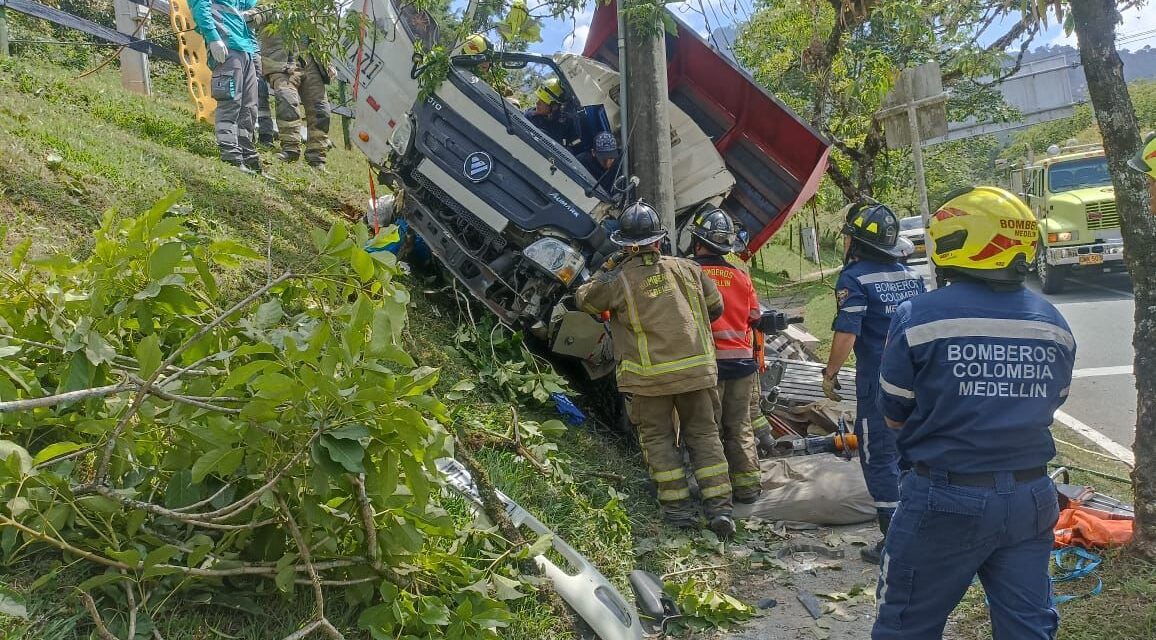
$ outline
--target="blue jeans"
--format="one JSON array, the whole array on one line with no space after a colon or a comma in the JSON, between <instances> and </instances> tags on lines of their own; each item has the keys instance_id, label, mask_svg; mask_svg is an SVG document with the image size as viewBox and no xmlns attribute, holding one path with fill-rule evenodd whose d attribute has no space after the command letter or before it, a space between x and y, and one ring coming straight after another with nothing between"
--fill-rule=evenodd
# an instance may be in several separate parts
<instances>
[{"instance_id":1,"label":"blue jeans","mask_svg":"<svg viewBox=\"0 0 1156 640\"><path fill-rule=\"evenodd\" d=\"M944 472L933 470L928 478L907 471L901 481L900 502L886 538L877 593L878 613L871 637L875 640L940 640L947 619L977 574L988 598L994 640L1053 640L1060 620L1053 605L1048 566L1059 509L1054 485L1047 476L1017 484L1011 473L996 474L996 488L984 488L950 485Z\"/></svg>"}]
</instances>

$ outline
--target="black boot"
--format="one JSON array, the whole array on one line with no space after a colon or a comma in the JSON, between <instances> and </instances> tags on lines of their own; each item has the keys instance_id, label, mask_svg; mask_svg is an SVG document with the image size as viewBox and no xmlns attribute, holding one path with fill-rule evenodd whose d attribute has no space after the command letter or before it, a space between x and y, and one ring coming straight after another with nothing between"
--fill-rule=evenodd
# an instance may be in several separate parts
<instances>
[{"instance_id":1,"label":"black boot","mask_svg":"<svg viewBox=\"0 0 1156 640\"><path fill-rule=\"evenodd\" d=\"M710 528L720 540L728 540L736 533L736 526L732 518L728 515L716 515L710 519Z\"/></svg>"},{"instance_id":2,"label":"black boot","mask_svg":"<svg viewBox=\"0 0 1156 640\"><path fill-rule=\"evenodd\" d=\"M860 550L861 558L866 562L877 565L881 562L885 539L893 514L892 512L878 512L877 517L878 525L883 537L874 547L866 547Z\"/></svg>"}]
</instances>

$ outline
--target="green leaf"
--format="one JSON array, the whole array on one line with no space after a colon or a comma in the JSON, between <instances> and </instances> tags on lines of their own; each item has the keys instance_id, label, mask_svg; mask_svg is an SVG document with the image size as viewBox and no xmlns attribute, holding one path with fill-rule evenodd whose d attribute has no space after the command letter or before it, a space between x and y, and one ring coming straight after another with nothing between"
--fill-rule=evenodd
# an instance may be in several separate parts
<instances>
[{"instance_id":1,"label":"green leaf","mask_svg":"<svg viewBox=\"0 0 1156 640\"><path fill-rule=\"evenodd\" d=\"M139 341L136 351L136 356L138 363L140 377L147 380L156 370L162 360L162 356L159 345L159 337L155 332Z\"/></svg>"},{"instance_id":2,"label":"green leaf","mask_svg":"<svg viewBox=\"0 0 1156 640\"><path fill-rule=\"evenodd\" d=\"M134 548L121 551L106 550L106 555L112 558L132 567L137 567L140 561L140 551Z\"/></svg>"},{"instance_id":3,"label":"green leaf","mask_svg":"<svg viewBox=\"0 0 1156 640\"><path fill-rule=\"evenodd\" d=\"M6 504L7 509L13 518L17 518L26 511L31 508L31 503L27 498L20 496L10 499Z\"/></svg>"},{"instance_id":4,"label":"green leaf","mask_svg":"<svg viewBox=\"0 0 1156 640\"><path fill-rule=\"evenodd\" d=\"M293 379L286 375L278 372L270 372L263 374L253 381L251 385L256 392L258 397L269 400L278 401L286 400L294 394L295 387Z\"/></svg>"},{"instance_id":5,"label":"green leaf","mask_svg":"<svg viewBox=\"0 0 1156 640\"><path fill-rule=\"evenodd\" d=\"M284 312L281 303L278 299L272 299L260 305L255 313L254 324L261 329L267 329L276 325L284 316Z\"/></svg>"},{"instance_id":6,"label":"green leaf","mask_svg":"<svg viewBox=\"0 0 1156 640\"><path fill-rule=\"evenodd\" d=\"M265 259L261 255L249 247L233 240L219 240L210 244L208 251L211 260L221 266L231 268L242 266L245 261Z\"/></svg>"},{"instance_id":7,"label":"green leaf","mask_svg":"<svg viewBox=\"0 0 1156 640\"><path fill-rule=\"evenodd\" d=\"M321 436L319 441L321 445L328 453L329 458L335 463L339 464L347 471L351 473L365 473L363 462L365 451L363 446L356 440L337 438L328 433Z\"/></svg>"},{"instance_id":8,"label":"green leaf","mask_svg":"<svg viewBox=\"0 0 1156 640\"><path fill-rule=\"evenodd\" d=\"M167 508L174 509L190 505L201 500L201 494L199 485L193 484L190 470L180 469L172 474L164 494L164 503Z\"/></svg>"},{"instance_id":9,"label":"green leaf","mask_svg":"<svg viewBox=\"0 0 1156 640\"><path fill-rule=\"evenodd\" d=\"M88 579L77 585L77 589L82 592L91 593L94 589L129 579L127 575L120 573L115 573L116 569L109 569L110 573L101 574ZM127 552L117 552L108 554L130 565L135 566L139 559L139 554L134 550ZM118 555L127 557L127 554L132 554L132 560L131 562L118 557Z\"/></svg>"},{"instance_id":10,"label":"green leaf","mask_svg":"<svg viewBox=\"0 0 1156 640\"><path fill-rule=\"evenodd\" d=\"M194 483L200 483L208 475L214 472L223 477L232 474L240 465L244 457L244 448L223 448L211 451L200 457L193 465L191 472L191 478Z\"/></svg>"},{"instance_id":11,"label":"green leaf","mask_svg":"<svg viewBox=\"0 0 1156 640\"><path fill-rule=\"evenodd\" d=\"M544 554L553 547L553 535L548 534L539 536L537 540L527 549L527 553L528 557L533 557Z\"/></svg>"},{"instance_id":12,"label":"green leaf","mask_svg":"<svg viewBox=\"0 0 1156 640\"><path fill-rule=\"evenodd\" d=\"M526 595L517 589L522 584L518 581L495 573L490 577L495 591L495 598L503 601L519 599Z\"/></svg>"},{"instance_id":13,"label":"green leaf","mask_svg":"<svg viewBox=\"0 0 1156 640\"><path fill-rule=\"evenodd\" d=\"M93 365L98 365L106 363L112 363L116 356L116 352L108 342L98 333L94 331L88 334L85 349L85 355Z\"/></svg>"},{"instance_id":14,"label":"green leaf","mask_svg":"<svg viewBox=\"0 0 1156 640\"><path fill-rule=\"evenodd\" d=\"M362 282L367 282L373 277L375 272L374 263L370 255L363 248L355 246L352 250L351 255L351 263L355 271Z\"/></svg>"},{"instance_id":15,"label":"green leaf","mask_svg":"<svg viewBox=\"0 0 1156 640\"><path fill-rule=\"evenodd\" d=\"M365 425L357 424L353 424L326 432L330 437L341 439L360 440L370 436L370 431Z\"/></svg>"},{"instance_id":16,"label":"green leaf","mask_svg":"<svg viewBox=\"0 0 1156 640\"><path fill-rule=\"evenodd\" d=\"M7 461L10 466L14 464L14 467L22 477L32 471L33 463L33 459L24 448L13 442L6 440L0 440L0 462ZM14 457L15 463L11 462Z\"/></svg>"},{"instance_id":17,"label":"green leaf","mask_svg":"<svg viewBox=\"0 0 1156 640\"><path fill-rule=\"evenodd\" d=\"M85 448L85 445L72 442L61 442L49 445L40 450L33 459L33 465L37 466L50 460Z\"/></svg>"},{"instance_id":18,"label":"green leaf","mask_svg":"<svg viewBox=\"0 0 1156 640\"><path fill-rule=\"evenodd\" d=\"M76 352L71 356L69 366L61 385L57 390L57 393L63 393L91 388L96 369L84 353Z\"/></svg>"},{"instance_id":19,"label":"green leaf","mask_svg":"<svg viewBox=\"0 0 1156 640\"><path fill-rule=\"evenodd\" d=\"M177 548L169 543L149 552L144 561L144 567L146 571L144 577L148 577L148 569L160 564L166 563L181 551Z\"/></svg>"},{"instance_id":20,"label":"green leaf","mask_svg":"<svg viewBox=\"0 0 1156 640\"><path fill-rule=\"evenodd\" d=\"M148 274L150 278L159 279L164 277L172 273L183 257L183 244L179 242L169 242L156 248L150 256L148 266Z\"/></svg>"},{"instance_id":21,"label":"green leaf","mask_svg":"<svg viewBox=\"0 0 1156 640\"><path fill-rule=\"evenodd\" d=\"M229 375L221 386L221 390L227 390L237 386L248 382L252 377L271 369L276 369L280 370L282 367L279 363L269 360L259 360L244 364L232 370Z\"/></svg>"},{"instance_id":22,"label":"green leaf","mask_svg":"<svg viewBox=\"0 0 1156 640\"><path fill-rule=\"evenodd\" d=\"M7 358L13 356L17 354L21 351L21 347L17 345L9 345L7 346L0 346L0 358Z\"/></svg>"},{"instance_id":23,"label":"green leaf","mask_svg":"<svg viewBox=\"0 0 1156 640\"><path fill-rule=\"evenodd\" d=\"M29 619L26 602L22 595L4 585L0 584L0 614L25 620Z\"/></svg>"},{"instance_id":24,"label":"green leaf","mask_svg":"<svg viewBox=\"0 0 1156 640\"><path fill-rule=\"evenodd\" d=\"M76 499L76 504L86 510L93 513L106 516L112 516L121 513L122 509L121 504L117 501L102 495L87 495Z\"/></svg>"},{"instance_id":25,"label":"green leaf","mask_svg":"<svg viewBox=\"0 0 1156 640\"><path fill-rule=\"evenodd\" d=\"M14 270L18 270L22 266L32 244L32 236L26 238L15 246L12 250L10 258L10 265Z\"/></svg>"}]
</instances>

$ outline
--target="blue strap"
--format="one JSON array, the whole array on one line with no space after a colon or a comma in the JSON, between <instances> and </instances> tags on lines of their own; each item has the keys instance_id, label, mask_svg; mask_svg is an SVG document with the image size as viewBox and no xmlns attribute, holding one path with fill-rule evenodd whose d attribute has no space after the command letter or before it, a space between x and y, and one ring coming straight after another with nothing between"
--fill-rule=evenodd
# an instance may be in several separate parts
<instances>
[{"instance_id":1,"label":"blue strap","mask_svg":"<svg viewBox=\"0 0 1156 640\"><path fill-rule=\"evenodd\" d=\"M1086 594L1080 595L1063 595L1054 597L1053 602L1057 605L1081 598L1099 595L1102 591L1103 585L1100 577L1094 573L1102 562L1101 556L1079 547L1066 547L1052 551L1053 560L1057 570L1056 574L1051 578L1053 584L1075 581L1091 576L1096 578L1096 586Z\"/></svg>"},{"instance_id":2,"label":"blue strap","mask_svg":"<svg viewBox=\"0 0 1156 640\"><path fill-rule=\"evenodd\" d=\"M554 402L557 410L568 424L575 426L583 424L586 418L582 411L565 395L559 392L553 392L550 395Z\"/></svg>"}]
</instances>

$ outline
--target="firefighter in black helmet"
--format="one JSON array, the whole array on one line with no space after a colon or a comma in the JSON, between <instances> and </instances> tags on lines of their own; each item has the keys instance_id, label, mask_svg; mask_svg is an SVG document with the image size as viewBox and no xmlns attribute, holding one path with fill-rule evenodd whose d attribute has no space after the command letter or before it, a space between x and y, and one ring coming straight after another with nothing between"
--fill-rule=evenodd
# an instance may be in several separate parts
<instances>
[{"instance_id":1,"label":"firefighter in black helmet","mask_svg":"<svg viewBox=\"0 0 1156 640\"><path fill-rule=\"evenodd\" d=\"M867 486L875 504L880 531L885 535L899 499L899 462L894 433L885 425L876 403L880 362L891 317L899 303L924 291L924 283L919 275L901 263L901 258L910 253L910 242L899 236L899 219L886 205L857 203L847 207L843 232L845 239L845 256L844 267L836 284L837 313L833 323L834 336L827 366L823 371L824 392L833 400L842 400L837 391L837 373L853 349L856 356L856 416L854 431L860 443L859 456ZM862 550L861 555L868 562L879 563L883 542Z\"/></svg>"},{"instance_id":2,"label":"firefighter in black helmet","mask_svg":"<svg viewBox=\"0 0 1156 640\"><path fill-rule=\"evenodd\" d=\"M677 410L682 441L686 444L711 530L724 539L734 533L732 491L727 464L715 419L717 368L709 323L723 313L723 302L715 285L693 261L661 255L659 248L667 233L652 206L640 201L627 208L619 218L621 228L610 237L627 255L613 267L601 270L575 292L578 307L594 315L611 311L610 327L617 361L618 390L632 395L629 418L637 427L645 459L657 488L664 519L676 527L696 527L697 519L675 434L673 414Z\"/></svg>"}]
</instances>

